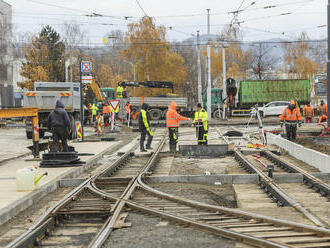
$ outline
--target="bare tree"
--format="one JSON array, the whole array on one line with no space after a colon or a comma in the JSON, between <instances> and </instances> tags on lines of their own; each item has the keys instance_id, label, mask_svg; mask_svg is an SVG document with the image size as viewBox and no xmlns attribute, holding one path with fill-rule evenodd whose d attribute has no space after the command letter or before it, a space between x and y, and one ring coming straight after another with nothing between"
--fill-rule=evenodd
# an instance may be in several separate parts
<instances>
[{"instance_id":1,"label":"bare tree","mask_svg":"<svg viewBox=\"0 0 330 248\"><path fill-rule=\"evenodd\" d=\"M256 75L259 80L265 79L265 72L271 69L275 64L277 60L273 55L272 57L271 51L273 47L261 42L260 43L252 44L253 48L249 50L252 58L252 65L254 74Z\"/></svg>"},{"instance_id":2,"label":"bare tree","mask_svg":"<svg viewBox=\"0 0 330 248\"><path fill-rule=\"evenodd\" d=\"M83 50L81 49L81 45L85 40L85 32L81 29L79 25L75 23L64 23L64 25L62 39L65 45L66 51L66 80L73 82L78 81L79 79L79 70L78 59L79 57L83 57Z\"/></svg>"}]
</instances>

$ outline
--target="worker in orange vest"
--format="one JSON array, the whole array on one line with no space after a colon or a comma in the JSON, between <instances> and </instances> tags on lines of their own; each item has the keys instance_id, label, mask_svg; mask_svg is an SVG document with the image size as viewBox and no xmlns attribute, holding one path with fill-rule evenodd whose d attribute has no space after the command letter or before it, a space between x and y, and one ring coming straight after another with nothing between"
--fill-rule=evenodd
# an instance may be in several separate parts
<instances>
[{"instance_id":1,"label":"worker in orange vest","mask_svg":"<svg viewBox=\"0 0 330 248\"><path fill-rule=\"evenodd\" d=\"M320 102L320 105L318 107L318 111L319 111L321 116L324 115L328 114L327 113L327 103L326 105L322 99Z\"/></svg>"},{"instance_id":2,"label":"worker in orange vest","mask_svg":"<svg viewBox=\"0 0 330 248\"><path fill-rule=\"evenodd\" d=\"M176 102L173 101L170 105L168 110L166 114L166 125L169 130L169 141L170 151L172 152L176 152L176 147L178 140L178 132L179 124L180 120L191 120L178 114L176 109L177 105Z\"/></svg>"},{"instance_id":3,"label":"worker in orange vest","mask_svg":"<svg viewBox=\"0 0 330 248\"><path fill-rule=\"evenodd\" d=\"M313 123L314 111L314 109L310 104L309 102L305 107L304 105L303 111L303 115L305 118L305 123Z\"/></svg>"},{"instance_id":4,"label":"worker in orange vest","mask_svg":"<svg viewBox=\"0 0 330 248\"><path fill-rule=\"evenodd\" d=\"M105 105L103 107L103 113L104 125L105 127L109 126L109 121L110 109L107 103L105 103Z\"/></svg>"},{"instance_id":5,"label":"worker in orange vest","mask_svg":"<svg viewBox=\"0 0 330 248\"><path fill-rule=\"evenodd\" d=\"M97 132L97 136L98 136L102 135L102 124L103 118L99 110L98 113L96 117L96 126L97 124L96 128Z\"/></svg>"},{"instance_id":6,"label":"worker in orange vest","mask_svg":"<svg viewBox=\"0 0 330 248\"><path fill-rule=\"evenodd\" d=\"M301 115L300 111L298 107L296 107L294 100L291 100L289 104L289 106L284 109L283 113L280 118L280 122L281 128L283 125L285 121L285 123L287 138L289 140L294 141L296 138L297 123L298 124L300 128L301 124Z\"/></svg>"},{"instance_id":7,"label":"worker in orange vest","mask_svg":"<svg viewBox=\"0 0 330 248\"><path fill-rule=\"evenodd\" d=\"M323 114L323 115L319 117L318 122L318 124L321 124L323 122L327 122L328 120L328 119L327 115Z\"/></svg>"},{"instance_id":8,"label":"worker in orange vest","mask_svg":"<svg viewBox=\"0 0 330 248\"><path fill-rule=\"evenodd\" d=\"M132 115L131 111L132 113L131 109L131 105L129 101L128 101L125 106L125 111L127 115L127 121L131 120L131 113Z\"/></svg>"}]
</instances>

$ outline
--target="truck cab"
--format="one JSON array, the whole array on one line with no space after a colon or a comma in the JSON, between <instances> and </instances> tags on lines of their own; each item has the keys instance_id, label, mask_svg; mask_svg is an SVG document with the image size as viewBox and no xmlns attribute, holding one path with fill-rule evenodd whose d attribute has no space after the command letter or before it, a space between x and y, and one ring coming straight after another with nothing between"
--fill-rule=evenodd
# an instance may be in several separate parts
<instances>
[{"instance_id":1,"label":"truck cab","mask_svg":"<svg viewBox=\"0 0 330 248\"><path fill-rule=\"evenodd\" d=\"M218 88L212 88L211 91L211 109L212 117L215 118L220 118L221 116L223 103L222 102L222 89ZM207 91L206 89L203 93L203 107L206 111L207 109Z\"/></svg>"},{"instance_id":2,"label":"truck cab","mask_svg":"<svg viewBox=\"0 0 330 248\"><path fill-rule=\"evenodd\" d=\"M105 100L114 100L115 98L115 92L114 88L110 88L106 87L107 88L101 88L101 91Z\"/></svg>"}]
</instances>

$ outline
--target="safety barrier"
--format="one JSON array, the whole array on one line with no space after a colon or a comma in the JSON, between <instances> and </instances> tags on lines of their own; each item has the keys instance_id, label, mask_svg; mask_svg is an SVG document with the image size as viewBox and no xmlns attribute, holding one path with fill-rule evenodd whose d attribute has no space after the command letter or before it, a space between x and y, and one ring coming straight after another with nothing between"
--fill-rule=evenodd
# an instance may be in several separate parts
<instances>
[{"instance_id":1,"label":"safety barrier","mask_svg":"<svg viewBox=\"0 0 330 248\"><path fill-rule=\"evenodd\" d=\"M321 172L325 172L326 173L330 172L330 156L311 149L307 148L303 146L292 142L288 140L283 138L279 135L275 135L270 133L267 133L267 138L268 144L274 144L285 150L291 155L296 158L314 167L319 169Z\"/></svg>"}]
</instances>

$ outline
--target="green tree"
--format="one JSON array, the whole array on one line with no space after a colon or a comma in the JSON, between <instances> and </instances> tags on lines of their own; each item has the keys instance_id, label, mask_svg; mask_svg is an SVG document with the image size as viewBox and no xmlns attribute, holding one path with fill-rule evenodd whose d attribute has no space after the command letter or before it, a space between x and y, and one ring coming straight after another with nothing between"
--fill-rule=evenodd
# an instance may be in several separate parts
<instances>
[{"instance_id":1,"label":"green tree","mask_svg":"<svg viewBox=\"0 0 330 248\"><path fill-rule=\"evenodd\" d=\"M39 81L64 82L65 78L65 44L61 41L60 36L53 28L48 25L43 27L41 31L38 36L33 38L31 42L31 46L26 49L25 57L27 62L23 64L21 75L28 79L24 82L22 86L29 89L33 88L34 82Z\"/></svg>"}]
</instances>

